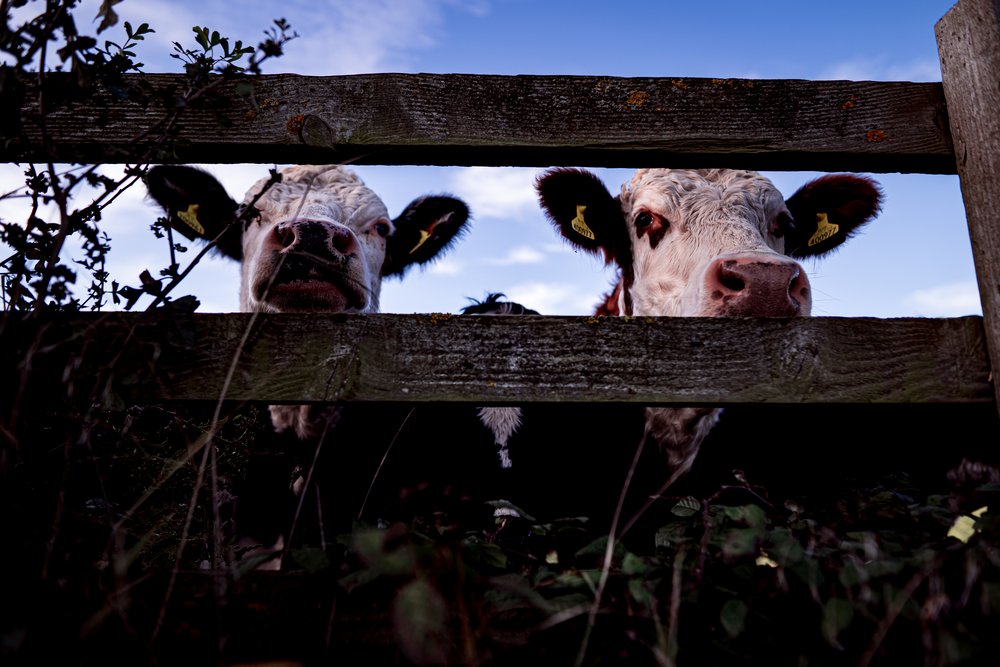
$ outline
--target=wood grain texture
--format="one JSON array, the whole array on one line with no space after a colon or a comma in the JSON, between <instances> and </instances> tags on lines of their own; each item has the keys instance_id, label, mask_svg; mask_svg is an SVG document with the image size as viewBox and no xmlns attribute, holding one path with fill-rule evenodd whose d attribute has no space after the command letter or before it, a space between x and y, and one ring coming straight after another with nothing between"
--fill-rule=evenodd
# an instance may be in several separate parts
<instances>
[{"instance_id":1,"label":"wood grain texture","mask_svg":"<svg viewBox=\"0 0 1000 667\"><path fill-rule=\"evenodd\" d=\"M420 164L447 165L747 167L754 169L954 173L955 165L943 94L938 83L668 78L647 78L398 74L321 77L273 74L253 79L254 98L237 95L235 82L224 83L209 108L191 108L178 123L176 141L170 151L136 139L164 115L155 103L145 107L105 93L83 104L59 99L59 76L51 75L46 101L48 130L56 160L94 162L162 161L167 162ZM22 130L17 140L0 149L0 160L47 160L37 113L37 94L30 90L22 110ZM152 85L155 99L171 97L183 83L178 75L150 74L128 80Z\"/></svg>"},{"instance_id":2,"label":"wood grain texture","mask_svg":"<svg viewBox=\"0 0 1000 667\"><path fill-rule=\"evenodd\" d=\"M943 85L951 113L950 125L955 144L958 170L970 233L994 377L1000 377L1000 272L1000 162L1000 3L996 0L961 0L937 23L936 30L942 69Z\"/></svg>"},{"instance_id":3,"label":"wood grain texture","mask_svg":"<svg viewBox=\"0 0 1000 667\"><path fill-rule=\"evenodd\" d=\"M236 367L226 399L295 403L337 400L511 404L530 402L595 402L664 405L763 403L976 403L993 401L981 318L933 319L810 318L780 319L531 317L461 317L446 315L269 315L256 318L244 350L237 347L251 316L243 314L152 317L130 313L49 318L44 325L8 317L0 334L0 345L21 360L14 374L28 363L37 386L63 381L67 367L77 368L80 377L106 376L113 391L129 400L217 400L233 359ZM45 337L29 359L25 354L40 333Z\"/></svg>"}]
</instances>

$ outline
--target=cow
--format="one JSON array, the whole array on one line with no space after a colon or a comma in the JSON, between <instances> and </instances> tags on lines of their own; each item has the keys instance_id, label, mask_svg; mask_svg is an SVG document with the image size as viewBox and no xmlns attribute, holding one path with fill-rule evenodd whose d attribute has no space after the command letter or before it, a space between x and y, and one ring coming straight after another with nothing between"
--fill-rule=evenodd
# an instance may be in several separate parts
<instances>
[{"instance_id":1,"label":"cow","mask_svg":"<svg viewBox=\"0 0 1000 667\"><path fill-rule=\"evenodd\" d=\"M162 165L151 168L146 178L148 193L167 213L170 226L190 239L215 240L219 253L241 263L240 308L243 312L288 313L299 312L360 313L378 312L381 282L384 277L402 277L410 267L431 262L466 230L470 212L464 202L449 196L426 196L415 199L395 218L390 218L385 203L350 169L337 165L307 165L282 168L278 182L263 177L247 192L243 206L254 205L258 216L243 228L233 223L239 207L215 178L203 170L182 165ZM274 406L271 414L278 431L293 430L302 438L316 437L325 423L325 417L312 408L296 406Z\"/></svg>"},{"instance_id":2,"label":"cow","mask_svg":"<svg viewBox=\"0 0 1000 667\"><path fill-rule=\"evenodd\" d=\"M145 179L149 196L165 210L170 227L190 239L215 242L218 253L241 263L240 306L241 312L282 313L377 313L382 278L401 278L412 267L433 261L467 230L470 211L463 201L446 195L419 196L393 219L379 196L365 185L354 171L339 165L305 165L286 167L270 178L262 178L248 190L241 205L206 171L185 165L162 165L151 168ZM270 417L283 449L296 452L299 463L311 457L298 441L316 442L340 419L348 425L337 431L338 456L349 470L351 452L346 434L352 427L377 443L377 427L398 428L403 418L387 419L387 411L361 409L345 412L343 406L271 406ZM283 502L273 500L282 492L273 492L264 499L244 494L242 532ZM284 530L269 524L261 541L270 542ZM264 474L281 477L280 466L264 465Z\"/></svg>"},{"instance_id":3,"label":"cow","mask_svg":"<svg viewBox=\"0 0 1000 667\"><path fill-rule=\"evenodd\" d=\"M809 317L812 304L810 280L796 258L820 257L840 246L880 212L882 197L880 185L868 177L850 174L829 174L813 180L786 199L769 179L754 171L727 169L639 169L614 197L596 174L582 169L554 168L543 173L535 181L541 207L561 235L576 247L600 257L617 268L618 282L596 307L597 315L736 317ZM720 408L687 407L645 409L645 436L658 444L675 479L692 467L702 442L718 423Z\"/></svg>"},{"instance_id":4,"label":"cow","mask_svg":"<svg viewBox=\"0 0 1000 667\"><path fill-rule=\"evenodd\" d=\"M262 177L246 194L244 206L263 194L254 204L259 216L244 228L228 227L239 207L217 180L205 171L184 165L162 165L151 168L146 178L149 195L167 211L170 225L189 239L216 240L219 253L241 262L240 309L244 312L310 312L355 313L378 312L382 277L402 277L410 267L432 261L465 231L470 212L462 201L448 196L425 196L416 199L392 220L383 201L350 169L337 165L292 166L281 170L277 182Z\"/></svg>"}]
</instances>

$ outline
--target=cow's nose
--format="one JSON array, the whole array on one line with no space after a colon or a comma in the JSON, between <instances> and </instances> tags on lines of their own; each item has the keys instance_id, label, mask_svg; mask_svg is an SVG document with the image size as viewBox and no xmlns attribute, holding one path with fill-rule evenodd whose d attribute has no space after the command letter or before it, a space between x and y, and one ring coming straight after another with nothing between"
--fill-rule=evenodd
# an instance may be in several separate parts
<instances>
[{"instance_id":1,"label":"cow's nose","mask_svg":"<svg viewBox=\"0 0 1000 667\"><path fill-rule=\"evenodd\" d=\"M274 232L274 237L277 244L281 248L320 255L348 255L355 254L357 250L357 241L353 233L343 225L325 222L308 220L296 220L281 223L276 226Z\"/></svg>"},{"instance_id":2,"label":"cow's nose","mask_svg":"<svg viewBox=\"0 0 1000 667\"><path fill-rule=\"evenodd\" d=\"M711 300L717 303L719 315L750 317L754 316L775 317L809 315L811 310L810 284L804 271L799 264L786 258L750 255L716 259L710 266L706 275L706 288Z\"/></svg>"}]
</instances>

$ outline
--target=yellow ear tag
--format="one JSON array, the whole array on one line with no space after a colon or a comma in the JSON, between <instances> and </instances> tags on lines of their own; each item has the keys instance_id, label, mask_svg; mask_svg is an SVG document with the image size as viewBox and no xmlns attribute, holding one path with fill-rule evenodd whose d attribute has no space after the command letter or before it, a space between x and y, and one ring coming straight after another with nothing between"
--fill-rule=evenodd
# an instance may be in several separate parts
<instances>
[{"instance_id":1,"label":"yellow ear tag","mask_svg":"<svg viewBox=\"0 0 1000 667\"><path fill-rule=\"evenodd\" d=\"M829 222L826 213L817 213L817 230L809 240L806 246L811 247L820 243L836 235L839 231L839 225Z\"/></svg>"},{"instance_id":2,"label":"yellow ear tag","mask_svg":"<svg viewBox=\"0 0 1000 667\"><path fill-rule=\"evenodd\" d=\"M965 543L977 532L975 528L975 520L969 516L963 515L957 518L949 530L947 536L956 538ZM980 518L987 510L987 507L981 507L971 513L972 517Z\"/></svg>"},{"instance_id":3,"label":"yellow ear tag","mask_svg":"<svg viewBox=\"0 0 1000 667\"><path fill-rule=\"evenodd\" d=\"M586 223L584 219L584 213L586 209L586 205L576 205L576 217L571 222L572 229L582 236L595 241L595 234Z\"/></svg>"},{"instance_id":4,"label":"yellow ear tag","mask_svg":"<svg viewBox=\"0 0 1000 667\"><path fill-rule=\"evenodd\" d=\"M417 245L410 250L408 254L412 254L418 250L430 237L431 233L426 230L420 229L420 239Z\"/></svg>"},{"instance_id":5,"label":"yellow ear tag","mask_svg":"<svg viewBox=\"0 0 1000 667\"><path fill-rule=\"evenodd\" d=\"M199 208L199 204L191 204L186 211L178 211L177 217L197 233L201 235L205 235L205 230L198 220L197 215Z\"/></svg>"}]
</instances>

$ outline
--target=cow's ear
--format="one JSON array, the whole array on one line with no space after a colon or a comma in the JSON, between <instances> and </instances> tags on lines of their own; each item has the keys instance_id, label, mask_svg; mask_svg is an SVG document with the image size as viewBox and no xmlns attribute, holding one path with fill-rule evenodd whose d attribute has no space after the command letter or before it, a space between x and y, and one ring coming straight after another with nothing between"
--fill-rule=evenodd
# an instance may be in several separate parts
<instances>
[{"instance_id":1,"label":"cow's ear","mask_svg":"<svg viewBox=\"0 0 1000 667\"><path fill-rule=\"evenodd\" d=\"M460 200L449 196L428 196L419 198L410 203L394 221L394 230L387 240L386 256L382 272L383 276L402 276L410 266L429 262L449 247L454 240L461 236L468 227L469 210L466 204Z\"/></svg>"},{"instance_id":2,"label":"cow's ear","mask_svg":"<svg viewBox=\"0 0 1000 667\"><path fill-rule=\"evenodd\" d=\"M178 165L160 165L150 169L146 177L146 183L149 194L166 212L169 223L172 228L191 240L212 240L225 230L225 234L217 243L218 250L223 254L237 260L242 258L242 231L239 226L229 224L234 220L238 205L227 193L219 181L205 171L193 167Z\"/></svg>"},{"instance_id":3,"label":"cow's ear","mask_svg":"<svg viewBox=\"0 0 1000 667\"><path fill-rule=\"evenodd\" d=\"M546 171L536 179L535 186L541 206L550 220L562 235L572 244L596 255L603 253L606 263L617 261L621 266L628 262L623 254L627 252L627 232L619 200L612 196L600 179L590 171L578 169L557 168Z\"/></svg>"},{"instance_id":4,"label":"cow's ear","mask_svg":"<svg viewBox=\"0 0 1000 667\"><path fill-rule=\"evenodd\" d=\"M837 247L878 214L881 208L882 194L880 186L870 178L849 174L829 174L812 181L798 190L786 203L794 221L794 228L785 237L786 254L795 257L822 256Z\"/></svg>"}]
</instances>

